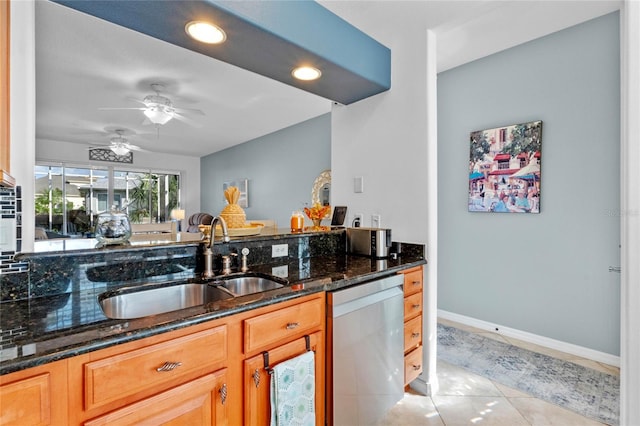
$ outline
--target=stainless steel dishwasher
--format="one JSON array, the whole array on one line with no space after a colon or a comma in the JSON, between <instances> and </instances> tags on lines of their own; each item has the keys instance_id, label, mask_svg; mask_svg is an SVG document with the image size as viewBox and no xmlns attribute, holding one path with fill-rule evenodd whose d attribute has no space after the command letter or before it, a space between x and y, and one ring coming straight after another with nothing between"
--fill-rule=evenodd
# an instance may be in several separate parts
<instances>
[{"instance_id":1,"label":"stainless steel dishwasher","mask_svg":"<svg viewBox=\"0 0 640 426\"><path fill-rule=\"evenodd\" d=\"M404 314L403 275L395 275L329 293L327 301L328 344L331 349L331 357L327 381L332 390L329 413L335 426L373 425L404 396L404 341L403 320Z\"/></svg>"}]
</instances>

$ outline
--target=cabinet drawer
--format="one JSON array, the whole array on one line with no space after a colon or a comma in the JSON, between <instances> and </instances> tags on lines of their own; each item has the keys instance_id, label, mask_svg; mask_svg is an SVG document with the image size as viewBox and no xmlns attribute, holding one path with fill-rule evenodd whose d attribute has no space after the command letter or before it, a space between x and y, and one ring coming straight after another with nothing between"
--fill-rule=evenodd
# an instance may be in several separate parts
<instances>
[{"instance_id":1,"label":"cabinet drawer","mask_svg":"<svg viewBox=\"0 0 640 426\"><path fill-rule=\"evenodd\" d=\"M422 291L423 285L423 271L421 267L420 269L411 271L404 274L404 285L403 287L405 295L406 296Z\"/></svg>"},{"instance_id":2,"label":"cabinet drawer","mask_svg":"<svg viewBox=\"0 0 640 426\"><path fill-rule=\"evenodd\" d=\"M420 315L406 322L404 328L404 351L405 353L418 346L422 343L422 316Z\"/></svg>"},{"instance_id":3,"label":"cabinet drawer","mask_svg":"<svg viewBox=\"0 0 640 426\"><path fill-rule=\"evenodd\" d=\"M423 370L422 365L422 345L405 355L405 386L410 383L420 375Z\"/></svg>"},{"instance_id":4,"label":"cabinet drawer","mask_svg":"<svg viewBox=\"0 0 640 426\"><path fill-rule=\"evenodd\" d=\"M312 330L320 327L321 323L324 319L322 311L323 305L322 299L319 298L254 317L244 321L244 335L245 333L244 345L245 353L249 353L253 351L267 348L270 345L282 340L288 340L300 336L306 331Z\"/></svg>"},{"instance_id":5,"label":"cabinet drawer","mask_svg":"<svg viewBox=\"0 0 640 426\"><path fill-rule=\"evenodd\" d=\"M404 317L405 321L414 317L422 313L422 292L420 292L404 298Z\"/></svg>"},{"instance_id":6,"label":"cabinet drawer","mask_svg":"<svg viewBox=\"0 0 640 426\"><path fill-rule=\"evenodd\" d=\"M88 410L147 390L160 391L175 385L177 380L199 370L210 368L227 358L227 327L224 325L139 349L84 364L85 394L85 409ZM159 371L166 363L181 363L172 369L170 365Z\"/></svg>"}]
</instances>

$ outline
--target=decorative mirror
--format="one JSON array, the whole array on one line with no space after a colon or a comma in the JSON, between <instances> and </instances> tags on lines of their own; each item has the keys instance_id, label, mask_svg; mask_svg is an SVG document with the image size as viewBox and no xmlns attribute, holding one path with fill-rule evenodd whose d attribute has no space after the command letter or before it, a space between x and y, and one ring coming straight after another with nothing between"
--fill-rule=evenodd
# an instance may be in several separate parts
<instances>
[{"instance_id":1,"label":"decorative mirror","mask_svg":"<svg viewBox=\"0 0 640 426\"><path fill-rule=\"evenodd\" d=\"M324 170L315 180L312 189L312 205L318 204L323 205L330 205L331 172L331 170Z\"/></svg>"}]
</instances>

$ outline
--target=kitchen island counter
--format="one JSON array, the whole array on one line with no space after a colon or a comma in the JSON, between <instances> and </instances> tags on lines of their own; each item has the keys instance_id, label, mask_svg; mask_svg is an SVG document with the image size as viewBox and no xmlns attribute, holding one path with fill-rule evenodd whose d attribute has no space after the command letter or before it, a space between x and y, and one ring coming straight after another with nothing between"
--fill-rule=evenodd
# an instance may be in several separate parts
<instances>
[{"instance_id":1,"label":"kitchen island counter","mask_svg":"<svg viewBox=\"0 0 640 426\"><path fill-rule=\"evenodd\" d=\"M286 263L280 262L276 267L283 271L290 284L282 288L214 302L181 310L135 319L122 320L106 318L98 303L98 296L105 291L113 289L108 282L102 282L95 265L76 269L70 281L72 288L75 284L81 290L1 303L0 327L2 331L2 345L0 349L0 374L5 374L123 343L186 327L320 291L331 291L361 283L427 263L422 252L406 252L394 259L379 259L341 254L288 259ZM199 275L175 279L177 274L170 275L172 280L146 280L158 285L180 282L201 282ZM274 265L253 265L249 271L273 274Z\"/></svg>"}]
</instances>

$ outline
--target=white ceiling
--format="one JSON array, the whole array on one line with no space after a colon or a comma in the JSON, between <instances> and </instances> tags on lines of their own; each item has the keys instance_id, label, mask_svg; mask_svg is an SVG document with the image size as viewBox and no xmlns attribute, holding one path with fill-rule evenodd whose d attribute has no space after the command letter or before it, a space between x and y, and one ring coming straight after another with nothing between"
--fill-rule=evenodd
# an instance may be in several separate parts
<instances>
[{"instance_id":1,"label":"white ceiling","mask_svg":"<svg viewBox=\"0 0 640 426\"><path fill-rule=\"evenodd\" d=\"M130 142L150 151L201 157L331 111L331 101L199 54L169 44L44 0L37 0L36 8L36 136L40 141L57 140L78 143L79 149L108 143L116 128L125 129ZM321 4L382 43L388 45L389 30L404 25L416 25L434 30L438 37L438 71L445 70L618 9L621 2L616 0L548 1L499 1L491 0L457 1L338 1L320 0ZM137 101L153 93L149 84L157 82L166 85L165 95L178 107L199 109L206 114L189 116L200 124L195 127L175 119L162 126L143 125L144 117L140 110L100 110L101 107L140 107Z\"/></svg>"}]
</instances>

